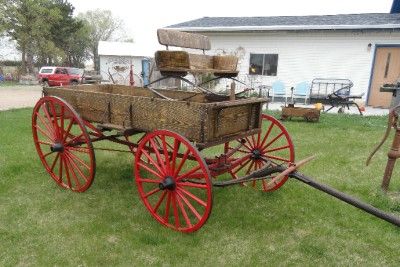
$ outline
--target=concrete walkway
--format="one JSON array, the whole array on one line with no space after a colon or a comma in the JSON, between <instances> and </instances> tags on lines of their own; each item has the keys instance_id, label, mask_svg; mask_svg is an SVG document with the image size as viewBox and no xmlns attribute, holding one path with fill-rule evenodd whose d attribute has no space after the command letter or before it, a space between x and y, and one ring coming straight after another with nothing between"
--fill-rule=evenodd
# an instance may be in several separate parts
<instances>
[{"instance_id":1,"label":"concrete walkway","mask_svg":"<svg viewBox=\"0 0 400 267\"><path fill-rule=\"evenodd\" d=\"M33 107L40 98L42 93L42 87L37 85L33 86L21 85L16 86L10 86L0 87L0 110L4 110L20 108L29 107Z\"/></svg>"}]
</instances>

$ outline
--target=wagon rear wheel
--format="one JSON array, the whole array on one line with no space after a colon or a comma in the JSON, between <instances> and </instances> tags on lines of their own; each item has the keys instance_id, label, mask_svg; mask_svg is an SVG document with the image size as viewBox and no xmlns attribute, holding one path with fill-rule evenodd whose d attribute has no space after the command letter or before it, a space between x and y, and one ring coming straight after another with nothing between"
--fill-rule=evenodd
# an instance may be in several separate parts
<instances>
[{"instance_id":1,"label":"wagon rear wheel","mask_svg":"<svg viewBox=\"0 0 400 267\"><path fill-rule=\"evenodd\" d=\"M243 159L242 163L230 170L231 176L235 179L248 174L254 171L265 167L268 162L272 162L275 164L289 163L294 162L295 159L294 146L289 134L284 126L272 116L262 114L262 131L258 134L244 138L245 142L234 156ZM261 180L253 181L243 184L266 192L276 190L284 184L287 180L288 176L282 178L281 180L277 181L271 176ZM238 140L225 144L225 152L230 149L236 147L241 140Z\"/></svg>"},{"instance_id":2,"label":"wagon rear wheel","mask_svg":"<svg viewBox=\"0 0 400 267\"><path fill-rule=\"evenodd\" d=\"M151 214L157 221L166 226L175 230L183 232L193 232L199 229L207 220L210 214L212 206L212 187L209 170L206 164L195 147L185 138L178 134L167 130L158 130L146 135L139 144L135 157L135 178L139 194L144 204Z\"/></svg>"},{"instance_id":3,"label":"wagon rear wheel","mask_svg":"<svg viewBox=\"0 0 400 267\"><path fill-rule=\"evenodd\" d=\"M95 158L91 141L82 120L73 108L67 103L59 98L50 96L45 96L38 101L33 110L32 119L32 125L33 139L39 156L45 168L58 185L64 188L79 192L83 192L89 188L93 180L95 173Z\"/></svg>"}]
</instances>

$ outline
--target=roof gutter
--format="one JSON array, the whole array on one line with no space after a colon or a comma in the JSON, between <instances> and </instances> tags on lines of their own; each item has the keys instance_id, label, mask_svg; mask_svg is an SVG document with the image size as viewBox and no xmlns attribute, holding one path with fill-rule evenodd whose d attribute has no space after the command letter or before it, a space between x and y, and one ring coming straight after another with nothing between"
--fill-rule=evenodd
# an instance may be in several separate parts
<instances>
[{"instance_id":1,"label":"roof gutter","mask_svg":"<svg viewBox=\"0 0 400 267\"><path fill-rule=\"evenodd\" d=\"M352 30L375 29L400 29L400 24L383 24L379 25L289 25L257 26L245 26L219 27L221 26L213 27L172 27L167 29L173 29L182 31L195 32L230 32L253 31L287 31L294 30L292 31L307 30Z\"/></svg>"}]
</instances>

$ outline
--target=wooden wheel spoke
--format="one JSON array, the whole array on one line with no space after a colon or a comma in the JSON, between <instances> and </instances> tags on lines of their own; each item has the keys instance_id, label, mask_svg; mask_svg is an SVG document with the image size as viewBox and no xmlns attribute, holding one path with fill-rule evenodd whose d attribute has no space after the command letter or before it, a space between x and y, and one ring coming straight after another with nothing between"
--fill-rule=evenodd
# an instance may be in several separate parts
<instances>
[{"instance_id":1,"label":"wooden wheel spoke","mask_svg":"<svg viewBox=\"0 0 400 267\"><path fill-rule=\"evenodd\" d=\"M273 127L274 127L275 124L273 123L271 123L262 141L260 145L260 147L263 147L271 132Z\"/></svg>"},{"instance_id":2,"label":"wooden wheel spoke","mask_svg":"<svg viewBox=\"0 0 400 267\"><path fill-rule=\"evenodd\" d=\"M165 163L168 171L171 172L171 165L170 161L169 154L170 153L167 148L167 143L165 139L165 136L163 135L162 134L161 138L164 154L165 159Z\"/></svg>"},{"instance_id":3,"label":"wooden wheel spoke","mask_svg":"<svg viewBox=\"0 0 400 267\"><path fill-rule=\"evenodd\" d=\"M53 161L53 162L50 169L51 171L52 173L53 171L55 166L58 159L59 159L60 155L60 153L57 153L57 154L54 160Z\"/></svg>"},{"instance_id":4,"label":"wooden wheel spoke","mask_svg":"<svg viewBox=\"0 0 400 267\"><path fill-rule=\"evenodd\" d=\"M57 113L53 102L49 102L50 104L51 110L52 108L53 118L53 123L55 127L56 133L56 138L61 138L62 134L61 129L60 131L60 126L58 125L57 118Z\"/></svg>"},{"instance_id":5,"label":"wooden wheel spoke","mask_svg":"<svg viewBox=\"0 0 400 267\"><path fill-rule=\"evenodd\" d=\"M282 132L274 138L267 144L263 147L262 146L262 150L265 150L267 148L277 140L284 135L284 132Z\"/></svg>"},{"instance_id":6,"label":"wooden wheel spoke","mask_svg":"<svg viewBox=\"0 0 400 267\"><path fill-rule=\"evenodd\" d=\"M70 134L71 129L73 125L73 119L71 118L68 126L66 131L64 131L63 139L63 143L65 143L67 138Z\"/></svg>"},{"instance_id":7,"label":"wooden wheel spoke","mask_svg":"<svg viewBox=\"0 0 400 267\"><path fill-rule=\"evenodd\" d=\"M88 181L88 177L86 177L86 176L79 167L76 163L72 157L70 157L69 153L66 153L66 155L70 160L70 162L77 171L80 176L87 182Z\"/></svg>"},{"instance_id":8,"label":"wooden wheel spoke","mask_svg":"<svg viewBox=\"0 0 400 267\"><path fill-rule=\"evenodd\" d=\"M168 192L168 193L165 209L164 221L167 223L169 222L169 215L171 200L171 192Z\"/></svg>"},{"instance_id":9,"label":"wooden wheel spoke","mask_svg":"<svg viewBox=\"0 0 400 267\"><path fill-rule=\"evenodd\" d=\"M154 189L148 192L143 196L146 198L147 198L152 195L160 191L161 189L157 187L157 188Z\"/></svg>"},{"instance_id":10,"label":"wooden wheel spoke","mask_svg":"<svg viewBox=\"0 0 400 267\"><path fill-rule=\"evenodd\" d=\"M253 144L253 147L256 147L257 145L257 143L255 139L254 135L251 135L251 139Z\"/></svg>"},{"instance_id":11,"label":"wooden wheel spoke","mask_svg":"<svg viewBox=\"0 0 400 267\"><path fill-rule=\"evenodd\" d=\"M177 176L180 172L184 164L187 159L190 152L190 150L188 147L186 151L184 154L178 167L175 171L174 176Z\"/></svg>"},{"instance_id":12,"label":"wooden wheel spoke","mask_svg":"<svg viewBox=\"0 0 400 267\"><path fill-rule=\"evenodd\" d=\"M144 178L137 178L137 181L143 183L157 183L157 184L161 182L161 180L148 179Z\"/></svg>"},{"instance_id":13,"label":"wooden wheel spoke","mask_svg":"<svg viewBox=\"0 0 400 267\"><path fill-rule=\"evenodd\" d=\"M41 107L41 108L47 119L52 125L52 127L55 134L57 130L57 129L54 124L54 120L52 119L50 114L49 113L48 109L49 102L44 102L42 106Z\"/></svg>"},{"instance_id":14,"label":"wooden wheel spoke","mask_svg":"<svg viewBox=\"0 0 400 267\"><path fill-rule=\"evenodd\" d=\"M154 207L153 210L154 213L157 213L157 211L163 201L164 200L167 193L167 191L164 191L161 195L158 201Z\"/></svg>"},{"instance_id":15,"label":"wooden wheel spoke","mask_svg":"<svg viewBox=\"0 0 400 267\"><path fill-rule=\"evenodd\" d=\"M287 159L281 157L269 155L264 155L266 156L262 156L268 159L273 159L286 162L291 162L289 161L291 160Z\"/></svg>"},{"instance_id":16,"label":"wooden wheel spoke","mask_svg":"<svg viewBox=\"0 0 400 267\"><path fill-rule=\"evenodd\" d=\"M81 188L81 183L80 183L78 178L73 168L72 164L71 164L69 159L68 158L67 156L65 159L65 160L68 166L71 171L72 176L78 188Z\"/></svg>"},{"instance_id":17,"label":"wooden wheel spoke","mask_svg":"<svg viewBox=\"0 0 400 267\"><path fill-rule=\"evenodd\" d=\"M199 221L201 220L201 216L198 212L192 205L189 200L178 191L177 192L178 196L182 199L189 209L195 216Z\"/></svg>"},{"instance_id":18,"label":"wooden wheel spoke","mask_svg":"<svg viewBox=\"0 0 400 267\"><path fill-rule=\"evenodd\" d=\"M45 158L54 153L56 152L51 151L43 155L43 158Z\"/></svg>"},{"instance_id":19,"label":"wooden wheel spoke","mask_svg":"<svg viewBox=\"0 0 400 267\"><path fill-rule=\"evenodd\" d=\"M290 148L290 145L284 145L286 146L282 146L275 148L263 151L263 153L268 153L282 150Z\"/></svg>"},{"instance_id":20,"label":"wooden wheel spoke","mask_svg":"<svg viewBox=\"0 0 400 267\"><path fill-rule=\"evenodd\" d=\"M239 164L239 165L238 169L234 170L231 171L235 174L237 173L247 165L251 160L252 159L248 159L244 162Z\"/></svg>"},{"instance_id":21,"label":"wooden wheel spoke","mask_svg":"<svg viewBox=\"0 0 400 267\"><path fill-rule=\"evenodd\" d=\"M191 187L205 189L207 188L207 185L206 184L202 184L194 183L187 181L181 181L176 183L178 184L176 185L180 186Z\"/></svg>"},{"instance_id":22,"label":"wooden wheel spoke","mask_svg":"<svg viewBox=\"0 0 400 267\"><path fill-rule=\"evenodd\" d=\"M66 160L63 156L62 159L62 160L64 164L66 177L67 179L67 181L69 188L72 188L72 186L69 172L67 162L66 164Z\"/></svg>"},{"instance_id":23,"label":"wooden wheel spoke","mask_svg":"<svg viewBox=\"0 0 400 267\"><path fill-rule=\"evenodd\" d=\"M175 194L171 193L172 197L173 214L174 214L175 221L175 225L178 229L180 227L179 212L178 212L176 196Z\"/></svg>"},{"instance_id":24,"label":"wooden wheel spoke","mask_svg":"<svg viewBox=\"0 0 400 267\"><path fill-rule=\"evenodd\" d=\"M176 194L175 195L176 202L177 202L185 221L187 226L190 227L192 227L192 224L182 203L180 199L179 200L179 196L180 195Z\"/></svg>"},{"instance_id":25,"label":"wooden wheel spoke","mask_svg":"<svg viewBox=\"0 0 400 267\"><path fill-rule=\"evenodd\" d=\"M39 144L51 146L53 145L53 143L41 141L38 141Z\"/></svg>"},{"instance_id":26,"label":"wooden wheel spoke","mask_svg":"<svg viewBox=\"0 0 400 267\"><path fill-rule=\"evenodd\" d=\"M38 130L46 137L51 141L54 142L53 136L52 138L49 134L50 133L45 132L40 126L36 125L33 126Z\"/></svg>"},{"instance_id":27,"label":"wooden wheel spoke","mask_svg":"<svg viewBox=\"0 0 400 267\"><path fill-rule=\"evenodd\" d=\"M267 187L265 179L261 180L262 182L262 186L264 191L267 191Z\"/></svg>"},{"instance_id":28,"label":"wooden wheel spoke","mask_svg":"<svg viewBox=\"0 0 400 267\"><path fill-rule=\"evenodd\" d=\"M53 133L54 134L55 131L54 130L53 126L48 124L49 123L45 122L44 118L42 118L42 115L37 112L35 113L37 117L38 117L41 122L45 127L49 133ZM53 135L53 139L55 139L55 136Z\"/></svg>"},{"instance_id":29,"label":"wooden wheel spoke","mask_svg":"<svg viewBox=\"0 0 400 267\"><path fill-rule=\"evenodd\" d=\"M248 137L245 137L246 143L242 143L244 144L242 145L250 151L252 151L253 147L254 149L254 144L252 144ZM248 144L251 146L246 145Z\"/></svg>"},{"instance_id":30,"label":"wooden wheel spoke","mask_svg":"<svg viewBox=\"0 0 400 267\"><path fill-rule=\"evenodd\" d=\"M195 167L183 174L182 174L176 178L176 181L178 181L183 178L194 179L200 179L205 177L204 173L203 172L199 173L195 173L202 168L201 167L200 165Z\"/></svg>"},{"instance_id":31,"label":"wooden wheel spoke","mask_svg":"<svg viewBox=\"0 0 400 267\"><path fill-rule=\"evenodd\" d=\"M175 169L177 154L178 153L181 142L179 140L175 139L174 140L174 144L172 157L171 162L172 160L172 171L173 175L175 173Z\"/></svg>"},{"instance_id":32,"label":"wooden wheel spoke","mask_svg":"<svg viewBox=\"0 0 400 267\"><path fill-rule=\"evenodd\" d=\"M60 128L61 132L60 134L60 138L63 139L64 135L64 118L65 108L62 104L61 108L60 121L61 119L60 124Z\"/></svg>"},{"instance_id":33,"label":"wooden wheel spoke","mask_svg":"<svg viewBox=\"0 0 400 267\"><path fill-rule=\"evenodd\" d=\"M65 150L65 153L69 155L72 160L75 160L79 162L83 166L89 170L90 170L90 166L89 166L81 159L71 152L72 151Z\"/></svg>"},{"instance_id":34,"label":"wooden wheel spoke","mask_svg":"<svg viewBox=\"0 0 400 267\"><path fill-rule=\"evenodd\" d=\"M246 174L249 174L251 170L251 169L254 165L254 161L251 161L251 162L246 172Z\"/></svg>"},{"instance_id":35,"label":"wooden wheel spoke","mask_svg":"<svg viewBox=\"0 0 400 267\"><path fill-rule=\"evenodd\" d=\"M148 171L149 172L153 174L157 177L161 179L163 179L163 177L158 173L152 169L148 166L147 167L146 163L138 162L137 164Z\"/></svg>"},{"instance_id":36,"label":"wooden wheel spoke","mask_svg":"<svg viewBox=\"0 0 400 267\"><path fill-rule=\"evenodd\" d=\"M59 180L62 181L63 181L63 157L64 156L60 155L59 168Z\"/></svg>"},{"instance_id":37,"label":"wooden wheel spoke","mask_svg":"<svg viewBox=\"0 0 400 267\"><path fill-rule=\"evenodd\" d=\"M162 159L160 154L159 152L159 148L158 148L153 140L154 139L150 139L150 143L154 151L158 162L160 167L161 167L163 171L164 170L163 174L167 173L165 171L167 170L163 159Z\"/></svg>"},{"instance_id":38,"label":"wooden wheel spoke","mask_svg":"<svg viewBox=\"0 0 400 267\"><path fill-rule=\"evenodd\" d=\"M145 155L150 162L161 174L162 175L163 175L164 177L165 173L154 160L145 150L142 150L143 155Z\"/></svg>"},{"instance_id":39,"label":"wooden wheel spoke","mask_svg":"<svg viewBox=\"0 0 400 267\"><path fill-rule=\"evenodd\" d=\"M204 207L208 206L206 205L208 204L190 192L182 188L178 188L180 189L175 189L183 193L194 200L199 204L203 206Z\"/></svg>"}]
</instances>

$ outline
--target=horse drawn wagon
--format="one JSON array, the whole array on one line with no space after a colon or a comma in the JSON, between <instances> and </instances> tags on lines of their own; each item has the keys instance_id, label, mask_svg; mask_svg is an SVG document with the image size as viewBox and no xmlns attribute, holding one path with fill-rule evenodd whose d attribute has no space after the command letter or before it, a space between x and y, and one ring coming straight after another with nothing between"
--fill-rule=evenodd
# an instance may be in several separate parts
<instances>
[{"instance_id":1,"label":"horse drawn wagon","mask_svg":"<svg viewBox=\"0 0 400 267\"><path fill-rule=\"evenodd\" d=\"M274 118L262 113L262 106L268 100L261 98L241 98L239 94L228 96L219 95L194 84L195 91L164 90L150 87L145 88L116 85L83 85L67 87L43 88L43 96L34 107L32 117L32 127L34 142L41 161L47 171L60 187L83 193L91 186L95 175L96 164L93 144L106 140L127 146L134 155L134 177L140 197L147 209L158 222L177 231L190 232L198 230L208 219L212 206L212 187L240 184L264 191L272 191L281 187L290 176L335 196L393 223L400 224L397 218L364 204L330 188L321 186L295 171L300 166L306 162L294 163L295 157L293 142L284 126ZM159 68L164 77L172 77L187 81L184 77L190 71L202 71L213 72L216 77L235 79L237 73L235 60L228 56L215 58L203 55L192 55L182 51L163 51L159 56ZM200 49L209 49L209 41L199 35L159 31L160 43ZM214 155L208 158L202 153L211 147ZM179 36L178 41L173 36Z\"/></svg>"}]
</instances>

